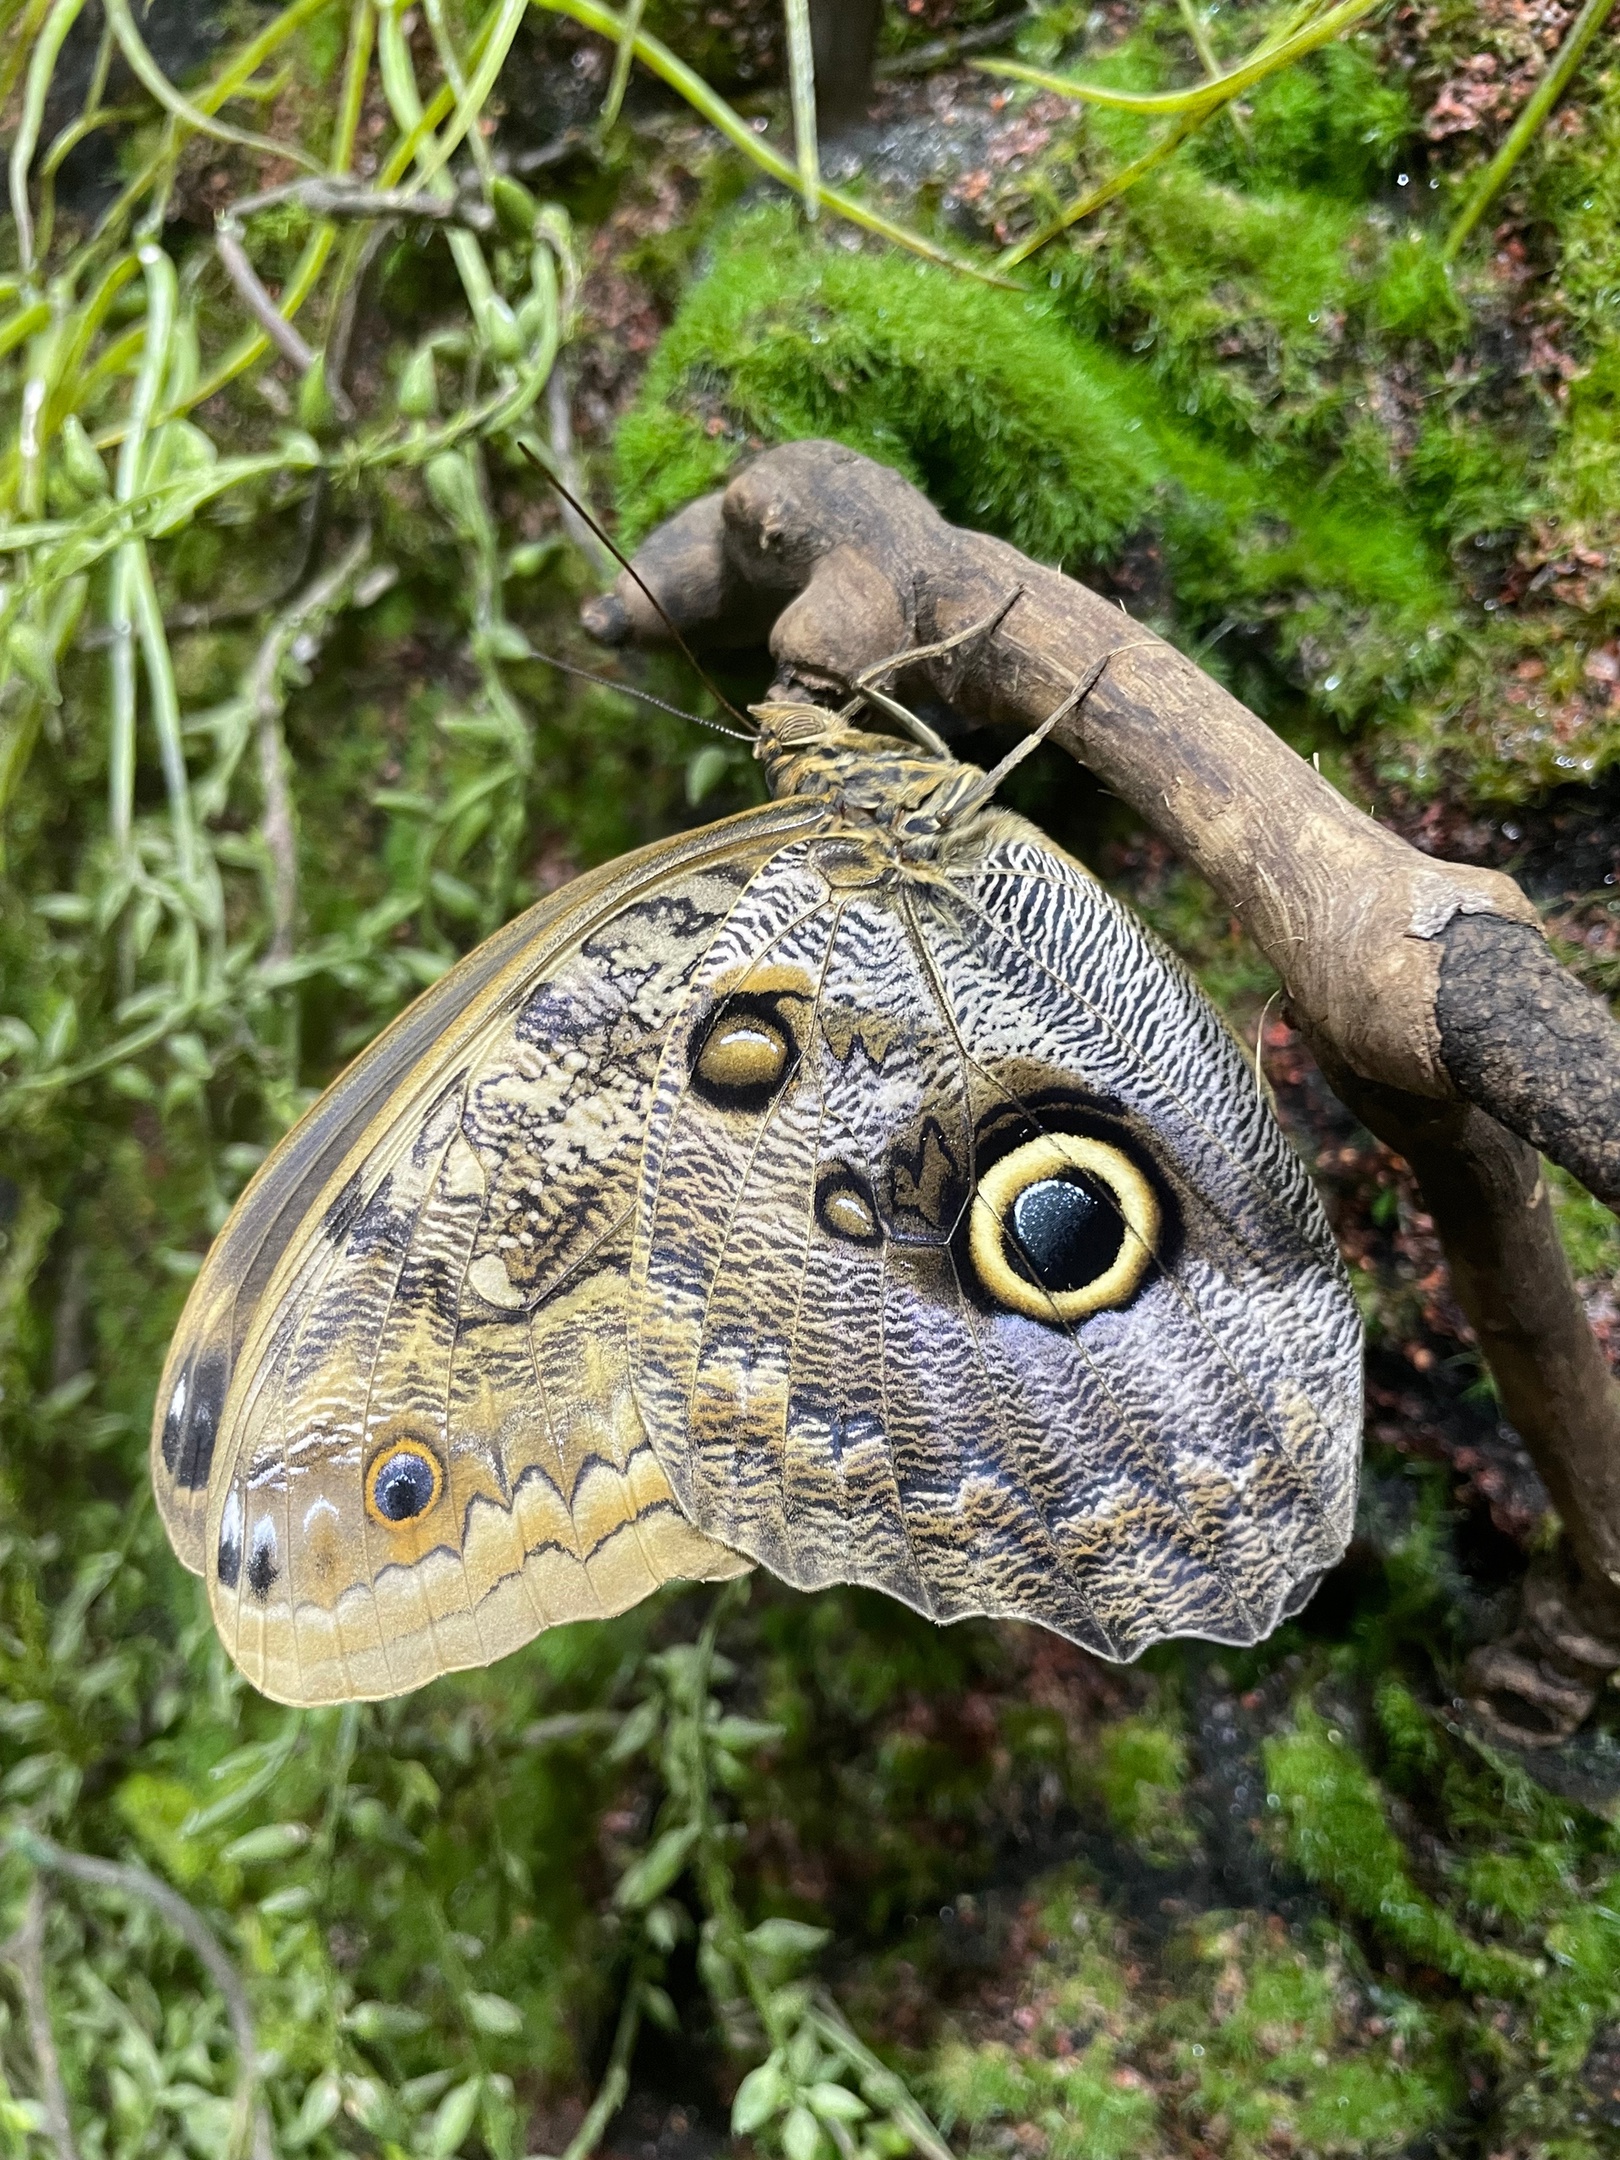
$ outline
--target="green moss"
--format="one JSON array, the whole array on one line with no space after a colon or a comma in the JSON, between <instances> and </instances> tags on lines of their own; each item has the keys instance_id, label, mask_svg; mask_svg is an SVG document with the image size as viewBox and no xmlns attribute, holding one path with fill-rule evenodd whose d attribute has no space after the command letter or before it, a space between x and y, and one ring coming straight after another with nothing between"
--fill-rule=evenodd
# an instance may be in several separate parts
<instances>
[{"instance_id":1,"label":"green moss","mask_svg":"<svg viewBox=\"0 0 1620 2160\"><path fill-rule=\"evenodd\" d=\"M830 434L895 464L925 485L948 514L1088 576L1122 571L1141 607L1296 740L1319 747L1327 730L1372 731L1381 779L1420 794L1460 775L1499 800L1600 771L1620 752L1620 720L1581 690L1585 655L1620 629L1620 581L1602 571L1620 461L1620 367L1608 299L1615 288L1620 69L1591 66L1575 125L1546 132L1524 172L1550 271L1542 313L1554 358L1503 364L1503 337L1525 338L1524 306L1476 269L1454 271L1441 255L1447 188L1414 153L1415 109L1370 36L1333 47L1261 86L1240 135L1223 121L1046 254L1027 294L995 293L923 266L808 238L786 207L751 213L712 233L711 264L686 294L619 441L621 499L632 531L723 479L739 455L795 435ZM1039 209L1070 197L1076 167L1095 179L1140 143L1140 122L1088 108L1065 120L1019 183ZM1097 79L1154 88L1185 77L1180 19L1150 9L1085 65ZM1493 596L1517 547L1534 563L1577 545L1595 548L1576 623L1555 603L1504 609ZM1025 35L1026 57L1051 62L1082 27L1056 11ZM1459 68L1481 32L1472 14L1436 32L1435 67ZM1246 47L1268 18L1251 10L1215 22L1224 51ZM1544 687L1520 687L1527 658L1544 668Z\"/></svg>"},{"instance_id":2,"label":"green moss","mask_svg":"<svg viewBox=\"0 0 1620 2160\"><path fill-rule=\"evenodd\" d=\"M694 470L713 482L735 458L750 431L769 439L832 434L938 488L952 515L1010 530L1031 554L1093 558L1113 547L1145 514L1150 478L1134 436L1144 423L1114 379L1098 379L1044 326L1038 304L967 283L920 263L860 255L802 240L792 213L774 208L739 219L659 348L636 407L620 428L617 444L626 519L637 532L678 504ZM665 465L678 446L685 456L673 473Z\"/></svg>"},{"instance_id":3,"label":"green moss","mask_svg":"<svg viewBox=\"0 0 1620 2160\"><path fill-rule=\"evenodd\" d=\"M1573 1273L1578 1279L1620 1282L1620 1225L1613 1213L1555 1164L1543 1163L1543 1173L1550 1190L1555 1222Z\"/></svg>"},{"instance_id":4,"label":"green moss","mask_svg":"<svg viewBox=\"0 0 1620 2160\"><path fill-rule=\"evenodd\" d=\"M1230 129L1209 131L1196 140L1195 158L1207 170L1252 189L1311 189L1357 201L1387 178L1401 149L1416 132L1415 116L1404 86L1392 80L1368 42L1350 39L1262 82L1249 103L1244 140ZM1253 16L1245 12L1239 34L1246 45L1254 37Z\"/></svg>"},{"instance_id":5,"label":"green moss","mask_svg":"<svg viewBox=\"0 0 1620 2160\"><path fill-rule=\"evenodd\" d=\"M1398 2151L1447 2119L1458 2101L1458 2078L1445 2059L1434 2024L1411 1999L1389 1991L1372 2035L1357 2029L1355 1998L1341 1945L1329 1935L1307 1949L1290 1942L1284 1930L1243 1921L1193 1930L1191 1946L1199 1968L1194 1999L1166 2017L1176 2029L1173 2062L1195 2092L1190 2108L1229 2125L1233 2160L1288 2146L1371 2155ZM1194 2003L1215 2013L1198 2020Z\"/></svg>"},{"instance_id":6,"label":"green moss","mask_svg":"<svg viewBox=\"0 0 1620 2160\"><path fill-rule=\"evenodd\" d=\"M1103 1727L1092 1774L1113 1830L1153 1864L1166 1866L1184 1857L1196 1842L1196 1834L1186 1816L1183 1795L1187 1771L1185 1735L1171 1718L1144 1714L1122 1718Z\"/></svg>"},{"instance_id":7,"label":"green moss","mask_svg":"<svg viewBox=\"0 0 1620 2160\"><path fill-rule=\"evenodd\" d=\"M1303 1708L1292 1732L1267 1742L1264 1761L1291 1859L1309 1877L1332 1893L1338 1903L1415 1961L1436 1966L1470 1988L1519 1991L1532 1976L1523 1962L1470 1940L1447 1911L1415 1887L1404 1850L1390 1827L1376 1782L1341 1730Z\"/></svg>"},{"instance_id":8,"label":"green moss","mask_svg":"<svg viewBox=\"0 0 1620 2160\"><path fill-rule=\"evenodd\" d=\"M1046 2148L1082 2160L1113 2160L1177 2148L1184 2137L1214 2147L1233 2160L1256 2160L1282 2149L1371 2156L1395 2153L1453 2119L1463 2095L1444 2024L1398 1988L1380 1988L1374 2009L1348 1946L1330 1930L1299 1940L1279 1923L1250 1915L1209 1915L1174 1928L1158 1968L1143 1958L1141 1941L1110 1916L1096 1882L1073 1871L1040 1886L1040 1955L1024 1975L1014 2024L1024 2036L1016 2045L955 2032L935 2052L930 2085L944 2119L970 2129L972 2150L1006 2150L1037 2132Z\"/></svg>"},{"instance_id":9,"label":"green moss","mask_svg":"<svg viewBox=\"0 0 1620 2160\"><path fill-rule=\"evenodd\" d=\"M1269 458L1237 456L1189 424L1176 380L1156 377L1066 323L1064 300L983 289L924 264L854 253L803 237L790 211L770 209L736 220L718 244L713 267L687 297L618 436L621 500L629 529L639 532L701 488L717 484L741 452L761 442L821 434L844 441L909 473L957 521L997 531L1034 556L1092 570L1116 559L1131 535L1160 533L1183 620L1218 606L1257 622L1290 595L1313 594L1309 609L1292 608L1288 642L1297 647L1334 615L1368 619L1361 679L1335 674L1326 695L1347 707L1366 702L1374 672L1385 696L1428 666L1418 629L1445 607L1443 570L1420 524L1405 514L1371 458L1346 454L1327 488ZM1301 245L1284 206L1255 212L1245 247L1256 262L1273 263Z\"/></svg>"}]
</instances>

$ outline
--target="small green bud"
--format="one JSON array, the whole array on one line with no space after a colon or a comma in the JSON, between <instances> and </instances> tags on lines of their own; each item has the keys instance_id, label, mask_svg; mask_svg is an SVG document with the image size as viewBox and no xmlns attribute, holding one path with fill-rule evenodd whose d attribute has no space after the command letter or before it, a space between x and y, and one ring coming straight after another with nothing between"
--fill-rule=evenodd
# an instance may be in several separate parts
<instances>
[{"instance_id":1,"label":"small green bud","mask_svg":"<svg viewBox=\"0 0 1620 2160\"><path fill-rule=\"evenodd\" d=\"M438 411L435 355L431 345L424 345L416 350L408 359L400 380L397 402L399 411L409 418L430 418Z\"/></svg>"},{"instance_id":2,"label":"small green bud","mask_svg":"<svg viewBox=\"0 0 1620 2160\"><path fill-rule=\"evenodd\" d=\"M23 619L13 623L6 637L6 657L12 668L54 707L62 702L57 680L54 654L49 640L37 626Z\"/></svg>"},{"instance_id":3,"label":"small green bud","mask_svg":"<svg viewBox=\"0 0 1620 2160\"><path fill-rule=\"evenodd\" d=\"M491 192L492 203L502 227L516 240L526 241L532 238L539 209L538 201L520 182L510 176L499 175L494 180Z\"/></svg>"},{"instance_id":4,"label":"small green bud","mask_svg":"<svg viewBox=\"0 0 1620 2160\"><path fill-rule=\"evenodd\" d=\"M497 295L490 295L479 310L478 327L483 341L496 360L507 362L516 361L523 349L523 338L515 315L509 304Z\"/></svg>"},{"instance_id":5,"label":"small green bud","mask_svg":"<svg viewBox=\"0 0 1620 2160\"><path fill-rule=\"evenodd\" d=\"M70 482L85 498L105 497L110 491L104 462L77 414L68 414L58 431L63 467Z\"/></svg>"}]
</instances>

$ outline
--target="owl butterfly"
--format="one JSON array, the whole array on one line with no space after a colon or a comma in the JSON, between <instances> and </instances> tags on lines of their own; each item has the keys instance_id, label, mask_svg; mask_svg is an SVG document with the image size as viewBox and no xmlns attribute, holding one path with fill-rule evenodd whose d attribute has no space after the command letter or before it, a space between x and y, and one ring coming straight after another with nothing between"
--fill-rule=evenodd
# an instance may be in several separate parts
<instances>
[{"instance_id":1,"label":"owl butterfly","mask_svg":"<svg viewBox=\"0 0 1620 2160\"><path fill-rule=\"evenodd\" d=\"M1114 1659L1174 1633L1247 1644L1271 1629L1344 1549L1353 1510L1360 1435L1360 1326L1324 1218L1235 1041L1180 964L1078 864L990 798L995 777L811 706L757 707L770 802L589 873L508 925L427 992L338 1080L260 1169L208 1255L168 1354L150 1454L161 1511L180 1559L205 1577L218 1630L243 1672L268 1695L302 1705L391 1694L513 1650L550 1624L620 1612L671 1578L722 1579L758 1561L794 1585L872 1584L941 1622L978 1613L1032 1619Z\"/></svg>"}]
</instances>

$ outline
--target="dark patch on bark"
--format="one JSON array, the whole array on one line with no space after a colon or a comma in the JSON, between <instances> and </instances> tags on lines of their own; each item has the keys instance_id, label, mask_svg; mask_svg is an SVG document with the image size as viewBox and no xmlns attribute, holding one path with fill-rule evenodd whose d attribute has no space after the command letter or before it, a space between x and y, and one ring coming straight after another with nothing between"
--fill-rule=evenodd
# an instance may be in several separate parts
<instances>
[{"instance_id":1,"label":"dark patch on bark","mask_svg":"<svg viewBox=\"0 0 1620 2160\"><path fill-rule=\"evenodd\" d=\"M1531 926L1484 915L1460 914L1442 932L1443 953L1435 1011L1444 1063L1461 1090L1566 1168L1607 1204L1620 1206L1620 1069L1614 1021L1606 1008L1563 968Z\"/></svg>"}]
</instances>

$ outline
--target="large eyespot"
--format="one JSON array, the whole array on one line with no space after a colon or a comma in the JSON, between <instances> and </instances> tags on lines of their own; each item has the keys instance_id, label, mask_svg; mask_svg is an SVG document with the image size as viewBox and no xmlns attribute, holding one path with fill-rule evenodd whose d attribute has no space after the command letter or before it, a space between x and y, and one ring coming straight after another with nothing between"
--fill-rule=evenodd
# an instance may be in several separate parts
<instances>
[{"instance_id":1,"label":"large eyespot","mask_svg":"<svg viewBox=\"0 0 1620 2160\"><path fill-rule=\"evenodd\" d=\"M396 1525L422 1517L436 1504L443 1486L443 1470L436 1455L423 1442L412 1439L395 1441L382 1447L367 1473L365 1492L366 1509L373 1519L385 1525Z\"/></svg>"},{"instance_id":2,"label":"large eyespot","mask_svg":"<svg viewBox=\"0 0 1620 2160\"><path fill-rule=\"evenodd\" d=\"M775 998L738 994L724 999L708 1020L697 1043L690 1071L695 1090L719 1108L746 1110L764 1109L790 1074L797 1059L797 1044Z\"/></svg>"},{"instance_id":3,"label":"large eyespot","mask_svg":"<svg viewBox=\"0 0 1620 2160\"><path fill-rule=\"evenodd\" d=\"M996 1161L981 1177L971 1214L969 1249L972 1265L984 1290L1001 1305L1041 1321L1069 1323L1126 1301L1138 1287L1157 1248L1161 1226L1159 1197L1135 1161L1120 1148L1096 1138L1055 1131L1027 1141Z\"/></svg>"}]
</instances>

